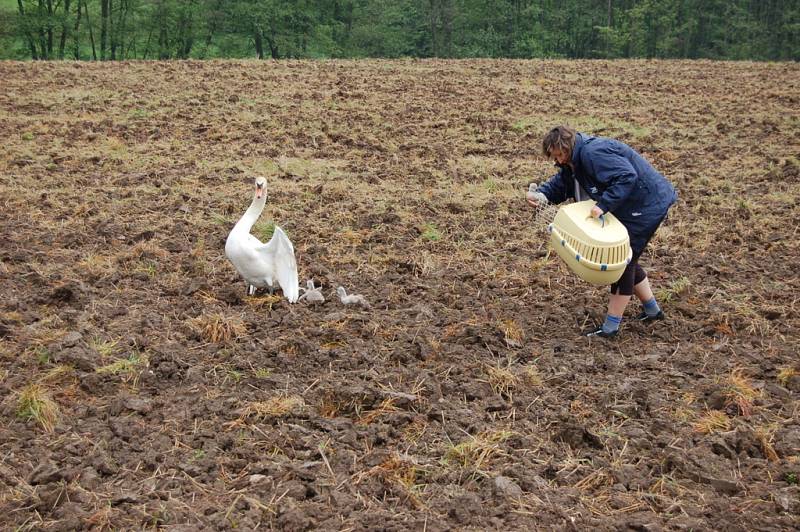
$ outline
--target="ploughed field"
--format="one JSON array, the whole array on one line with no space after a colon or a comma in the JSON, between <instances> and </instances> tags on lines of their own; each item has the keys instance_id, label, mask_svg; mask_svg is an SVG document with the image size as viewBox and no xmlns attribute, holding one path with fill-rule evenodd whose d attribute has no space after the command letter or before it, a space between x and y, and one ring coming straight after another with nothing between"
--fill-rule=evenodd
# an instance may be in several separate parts
<instances>
[{"instance_id":1,"label":"ploughed field","mask_svg":"<svg viewBox=\"0 0 800 532\"><path fill-rule=\"evenodd\" d=\"M0 528L36 529L115 528L338 530L557 529L789 529L800 525L800 361L800 267L800 65L789 64L646 61L410 61L42 63L0 63L0 426ZM542 134L562 121L589 133L617 137L641 151L679 190L680 199L642 259L668 320L645 326L626 319L618 341L581 339L579 333L603 318L607 292L578 280L548 247L544 227L523 199L529 182L545 180L554 170L539 154ZM254 233L264 238L277 223L294 242L301 283L313 278L328 300L321 304L294 303L262 290L251 298L222 251L227 233L250 204L255 175L267 176L269 200ZM342 305L332 293L340 285L369 299L371 310Z\"/></svg>"}]
</instances>

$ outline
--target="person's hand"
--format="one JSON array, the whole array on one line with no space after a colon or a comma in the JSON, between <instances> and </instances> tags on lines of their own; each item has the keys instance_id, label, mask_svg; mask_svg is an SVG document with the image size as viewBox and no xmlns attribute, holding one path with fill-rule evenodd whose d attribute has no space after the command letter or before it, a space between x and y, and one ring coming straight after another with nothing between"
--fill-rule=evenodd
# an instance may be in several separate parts
<instances>
[{"instance_id":1,"label":"person's hand","mask_svg":"<svg viewBox=\"0 0 800 532\"><path fill-rule=\"evenodd\" d=\"M537 183L531 183L527 192L526 196L527 200L532 206L547 205L549 202L546 196L541 192L537 192Z\"/></svg>"},{"instance_id":2,"label":"person's hand","mask_svg":"<svg viewBox=\"0 0 800 532\"><path fill-rule=\"evenodd\" d=\"M594 218L598 218L603 215L603 211L596 205L594 207L593 205L591 212L591 216Z\"/></svg>"}]
</instances>

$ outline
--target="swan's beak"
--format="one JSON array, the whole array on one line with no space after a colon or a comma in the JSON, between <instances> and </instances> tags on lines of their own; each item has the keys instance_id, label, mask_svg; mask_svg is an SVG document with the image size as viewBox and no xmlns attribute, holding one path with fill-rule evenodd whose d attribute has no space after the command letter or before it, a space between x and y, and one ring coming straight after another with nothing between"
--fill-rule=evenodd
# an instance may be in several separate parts
<instances>
[{"instance_id":1,"label":"swan's beak","mask_svg":"<svg viewBox=\"0 0 800 532\"><path fill-rule=\"evenodd\" d=\"M257 199L260 199L264 193L264 187L261 185L257 185L256 188L256 194L255 194Z\"/></svg>"}]
</instances>

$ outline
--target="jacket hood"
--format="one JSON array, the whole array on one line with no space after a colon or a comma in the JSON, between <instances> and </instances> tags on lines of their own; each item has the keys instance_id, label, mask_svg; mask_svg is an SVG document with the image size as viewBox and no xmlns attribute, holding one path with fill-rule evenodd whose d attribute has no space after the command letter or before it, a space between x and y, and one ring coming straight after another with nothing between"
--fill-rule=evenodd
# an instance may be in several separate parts
<instances>
[{"instance_id":1,"label":"jacket hood","mask_svg":"<svg viewBox=\"0 0 800 532\"><path fill-rule=\"evenodd\" d=\"M576 137L574 146L572 152L571 161L574 166L580 162L580 154L588 138L590 138L581 133L576 133Z\"/></svg>"}]
</instances>

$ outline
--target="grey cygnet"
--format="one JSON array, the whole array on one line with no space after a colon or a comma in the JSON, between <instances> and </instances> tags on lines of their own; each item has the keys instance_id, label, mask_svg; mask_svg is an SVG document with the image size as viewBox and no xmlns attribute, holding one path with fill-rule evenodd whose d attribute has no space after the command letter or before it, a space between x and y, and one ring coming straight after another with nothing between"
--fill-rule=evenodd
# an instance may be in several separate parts
<instances>
[{"instance_id":1,"label":"grey cygnet","mask_svg":"<svg viewBox=\"0 0 800 532\"><path fill-rule=\"evenodd\" d=\"M312 303L323 303L325 299L321 291L321 288L315 288L313 280L307 280L307 288L299 288L305 292L299 297L298 301L305 300Z\"/></svg>"},{"instance_id":2,"label":"grey cygnet","mask_svg":"<svg viewBox=\"0 0 800 532\"><path fill-rule=\"evenodd\" d=\"M339 297L341 302L346 305L358 304L365 308L370 308L370 305L363 295L353 294L355 295L348 295L344 287L339 286L336 291L336 292Z\"/></svg>"}]
</instances>

